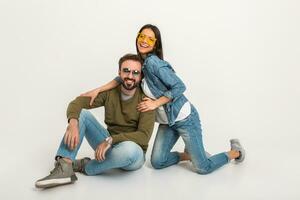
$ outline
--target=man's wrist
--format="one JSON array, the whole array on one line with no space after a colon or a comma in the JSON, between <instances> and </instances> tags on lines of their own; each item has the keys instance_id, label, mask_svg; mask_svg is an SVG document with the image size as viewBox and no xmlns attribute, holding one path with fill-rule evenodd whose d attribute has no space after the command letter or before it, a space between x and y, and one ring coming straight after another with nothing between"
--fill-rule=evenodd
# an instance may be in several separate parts
<instances>
[{"instance_id":1,"label":"man's wrist","mask_svg":"<svg viewBox=\"0 0 300 200\"><path fill-rule=\"evenodd\" d=\"M69 120L69 124L72 125L77 125L78 124L78 120L74 118L72 118Z\"/></svg>"},{"instance_id":2,"label":"man's wrist","mask_svg":"<svg viewBox=\"0 0 300 200\"><path fill-rule=\"evenodd\" d=\"M105 141L107 143L110 145L112 145L113 140L111 136L110 136L106 138Z\"/></svg>"}]
</instances>

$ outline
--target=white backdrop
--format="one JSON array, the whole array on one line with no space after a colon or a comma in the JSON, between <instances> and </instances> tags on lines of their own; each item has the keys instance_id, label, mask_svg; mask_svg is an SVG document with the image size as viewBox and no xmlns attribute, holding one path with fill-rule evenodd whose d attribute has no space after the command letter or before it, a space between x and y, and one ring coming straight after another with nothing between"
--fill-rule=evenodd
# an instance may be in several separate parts
<instances>
[{"instance_id":1,"label":"white backdrop","mask_svg":"<svg viewBox=\"0 0 300 200\"><path fill-rule=\"evenodd\" d=\"M295 186L299 183L299 144L300 82L299 77L300 58L300 2L296 0L253 0L249 1L233 0L202 1L198 0L178 1L172 0L160 1L116 0L108 1L92 0L88 1L76 0L26 0L0 0L0 81L1 101L0 129L2 143L0 147L2 157L0 186L2 199L18 198L25 194L34 196L37 192L32 189L35 180L46 173L53 162L52 158L66 125L65 111L69 102L81 93L105 83L113 78L117 73L117 64L119 57L126 53L135 53L135 39L137 32L142 25L149 23L157 25L161 31L165 58L173 67L186 84L187 88L186 95L199 111L203 127L204 142L210 152L214 153L228 149L228 140L232 137L238 137L243 141L248 154L248 161L243 167L250 169L251 173L259 173L258 177L270 181L267 186L259 179L251 179L244 184L262 195L255 196L250 190L243 190L243 194L249 197L272 197L298 199L300 195ZM103 120L101 109L95 112L99 120ZM182 140L175 148L182 149ZM254 175L245 173L245 178ZM197 197L196 193L190 197Z\"/></svg>"}]
</instances>

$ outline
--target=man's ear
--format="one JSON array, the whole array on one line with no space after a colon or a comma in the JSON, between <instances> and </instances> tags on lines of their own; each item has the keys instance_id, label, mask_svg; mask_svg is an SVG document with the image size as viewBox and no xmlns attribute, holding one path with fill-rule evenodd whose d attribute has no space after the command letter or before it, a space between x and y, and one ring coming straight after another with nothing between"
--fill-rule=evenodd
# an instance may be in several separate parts
<instances>
[{"instance_id":1,"label":"man's ear","mask_svg":"<svg viewBox=\"0 0 300 200\"><path fill-rule=\"evenodd\" d=\"M122 71L118 70L118 75L121 76L121 72Z\"/></svg>"}]
</instances>

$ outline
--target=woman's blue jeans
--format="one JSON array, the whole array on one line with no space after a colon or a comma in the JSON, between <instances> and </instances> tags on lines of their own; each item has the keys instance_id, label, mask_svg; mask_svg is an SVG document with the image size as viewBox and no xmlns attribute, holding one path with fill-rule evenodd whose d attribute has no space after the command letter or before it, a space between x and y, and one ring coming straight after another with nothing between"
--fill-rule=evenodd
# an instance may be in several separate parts
<instances>
[{"instance_id":1,"label":"woman's blue jeans","mask_svg":"<svg viewBox=\"0 0 300 200\"><path fill-rule=\"evenodd\" d=\"M126 170L136 170L142 167L145 161L145 156L143 151L141 147L135 143L131 141L125 141L114 145L106 152L106 159L103 161L98 161L94 159L88 162L85 167L85 171L87 175L95 175L100 174L110 169L118 168ZM104 141L106 137L110 135L108 131L101 125L89 111L83 109L80 114L79 121L79 127L80 141L75 150L70 150L62 139L61 143L57 152L57 156L69 158L74 161L82 142L84 137L86 138L91 147L95 150L100 143Z\"/></svg>"},{"instance_id":2,"label":"woman's blue jeans","mask_svg":"<svg viewBox=\"0 0 300 200\"><path fill-rule=\"evenodd\" d=\"M202 139L202 134L201 125L198 113L193 105L191 108L191 114L185 119L177 122L172 126L161 124L159 126L152 151L151 159L151 163L154 168L159 169L167 167L176 164L180 161L180 157L178 152L171 152L171 150L177 141L180 136L181 136L185 144L185 148L187 149L197 173L202 174L207 174L215 170L220 167L229 162L229 159L226 152L214 155L208 158L205 152Z\"/></svg>"}]
</instances>

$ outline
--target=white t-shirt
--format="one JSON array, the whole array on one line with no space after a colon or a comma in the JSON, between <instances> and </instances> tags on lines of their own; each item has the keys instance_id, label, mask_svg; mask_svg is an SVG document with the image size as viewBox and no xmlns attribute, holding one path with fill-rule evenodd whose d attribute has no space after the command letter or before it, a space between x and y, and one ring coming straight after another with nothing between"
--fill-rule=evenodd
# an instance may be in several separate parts
<instances>
[{"instance_id":1,"label":"white t-shirt","mask_svg":"<svg viewBox=\"0 0 300 200\"><path fill-rule=\"evenodd\" d=\"M191 106L189 102L186 102L182 107L180 110L178 115L176 119L175 118L175 122L178 121L182 120L189 116L191 112ZM168 119L165 111L163 106L161 106L156 109L156 122L157 122L161 124L168 124ZM141 85L144 93L145 93L145 95L153 99L156 99L152 93L151 92L149 88L145 79L142 79Z\"/></svg>"}]
</instances>

